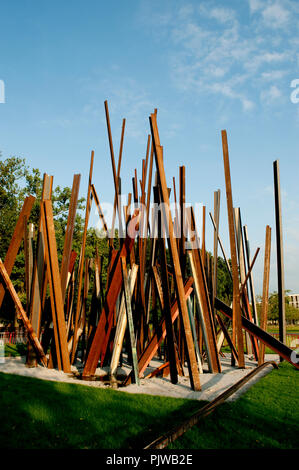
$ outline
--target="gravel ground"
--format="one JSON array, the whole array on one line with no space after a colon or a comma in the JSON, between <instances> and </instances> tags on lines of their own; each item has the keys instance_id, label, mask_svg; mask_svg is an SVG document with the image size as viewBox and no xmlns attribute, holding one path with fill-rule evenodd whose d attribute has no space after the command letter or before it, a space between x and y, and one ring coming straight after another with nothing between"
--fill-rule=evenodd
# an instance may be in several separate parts
<instances>
[{"instance_id":1,"label":"gravel ground","mask_svg":"<svg viewBox=\"0 0 299 470\"><path fill-rule=\"evenodd\" d=\"M126 387L117 388L118 391L124 391L130 393L140 393L190 399L211 401L250 372L258 364L246 356L246 369L239 369L230 365L230 355L227 355L221 359L222 373L218 374L210 374L204 366L204 373L200 375L201 391L197 392L192 391L187 368L184 368L185 376L179 378L179 382L175 385L171 383L169 376L162 378L154 377L149 379L143 378L140 382L140 386L133 384ZM82 370L81 363L77 361L76 366L72 366L72 374L66 374L55 369L48 369L41 366L34 368L27 368L25 364L25 357L20 357L12 358L6 357L3 363L0 363L0 372L8 373L41 379L73 383L102 388L106 388L110 386L110 382L103 380L108 371L108 368L96 369L97 380L91 381L83 381L79 378L79 374ZM264 369L252 379L240 390L230 397L229 400L235 400L262 377L269 373L273 368L270 366ZM157 359L153 359L145 372L145 376L161 364ZM123 367L118 369L118 376L125 376L130 372L130 368L124 364ZM278 355L266 355L265 360L274 360L279 361Z\"/></svg>"}]
</instances>

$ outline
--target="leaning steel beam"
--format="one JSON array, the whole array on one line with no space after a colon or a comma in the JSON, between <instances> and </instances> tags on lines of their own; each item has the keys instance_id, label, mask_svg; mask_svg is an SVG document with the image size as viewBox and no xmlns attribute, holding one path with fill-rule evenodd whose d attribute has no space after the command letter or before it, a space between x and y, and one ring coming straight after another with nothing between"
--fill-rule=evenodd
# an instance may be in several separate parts
<instances>
[{"instance_id":1,"label":"leaning steel beam","mask_svg":"<svg viewBox=\"0 0 299 470\"><path fill-rule=\"evenodd\" d=\"M163 435L143 448L146 449L162 449L168 446L172 442L173 442L201 420L203 418L207 416L217 408L221 404L242 387L257 374L268 365L271 365L275 368L279 368L275 362L266 362L249 373L243 378L236 383L221 394L215 399L206 405L201 408L189 418L182 423L178 426Z\"/></svg>"},{"instance_id":2,"label":"leaning steel beam","mask_svg":"<svg viewBox=\"0 0 299 470\"><path fill-rule=\"evenodd\" d=\"M226 131L223 129L222 134L223 158L224 164L225 181L226 185L227 207L229 231L230 246L231 252L232 273L233 283L233 343L236 336L236 341L238 353L238 364L240 368L245 368L244 349L243 336L241 322L240 292L239 289L239 276L237 260L236 240L235 236L232 191L230 168L228 148L227 137Z\"/></svg>"},{"instance_id":3,"label":"leaning steel beam","mask_svg":"<svg viewBox=\"0 0 299 470\"><path fill-rule=\"evenodd\" d=\"M270 267L271 245L271 228L268 224L266 227L265 251L264 260L264 265L263 288L262 300L261 317L261 328L266 331L267 323L268 302L269 292L269 285ZM260 342L259 349L259 355L258 360L260 366L264 361L265 347L264 343Z\"/></svg>"},{"instance_id":4,"label":"leaning steel beam","mask_svg":"<svg viewBox=\"0 0 299 470\"><path fill-rule=\"evenodd\" d=\"M173 224L170 214L169 201L169 197L163 161L163 151L160 142L156 118L156 114L151 114L150 119L150 123L156 164L161 190L161 199L164 209L163 214L165 223L165 227L168 223L169 237L169 248L174 269L175 284L180 314L184 325L184 333L186 340L186 344L187 360L191 386L193 390L201 390L199 373L195 353L194 345L184 290L183 280L178 251L176 241L174 237ZM168 214L165 214L166 206L168 210Z\"/></svg>"},{"instance_id":5,"label":"leaning steel beam","mask_svg":"<svg viewBox=\"0 0 299 470\"><path fill-rule=\"evenodd\" d=\"M42 230L41 212L40 214L37 231L37 244L35 261L33 267L32 284L31 286L30 303L29 307L30 311L30 320L38 338L40 337L40 330L42 313L43 303L43 287L46 280L45 273L45 253L43 229ZM44 200L51 199L53 182L53 177L45 173L43 177L43 184L41 201L41 205ZM31 344L28 345L27 365L32 366L36 365L36 361L34 357L34 351L31 350Z\"/></svg>"},{"instance_id":6,"label":"leaning steel beam","mask_svg":"<svg viewBox=\"0 0 299 470\"><path fill-rule=\"evenodd\" d=\"M132 300L129 283L126 263L126 259L123 255L121 258L121 266L122 270L123 284L125 303L127 318L131 351L134 381L137 385L141 385L140 384L138 369L138 365L136 345L136 341L134 329L132 310L131 304Z\"/></svg>"},{"instance_id":7,"label":"leaning steel beam","mask_svg":"<svg viewBox=\"0 0 299 470\"><path fill-rule=\"evenodd\" d=\"M17 311L23 323L25 328L27 331L29 340L36 352L38 358L39 358L45 367L47 363L47 359L44 353L44 351L37 337L27 316L23 308L20 300L14 288L4 264L0 258L0 272L3 280L7 289L10 294L15 305Z\"/></svg>"},{"instance_id":8,"label":"leaning steel beam","mask_svg":"<svg viewBox=\"0 0 299 470\"><path fill-rule=\"evenodd\" d=\"M254 284L253 280L253 276L251 270L247 270L250 271L249 280L250 293L251 297L252 313L254 320L254 321L258 326L259 324L258 319L256 302ZM247 264L248 266L252 265L250 254L250 248L248 236L248 230L246 224L243 228L244 232L245 244L246 254Z\"/></svg>"},{"instance_id":9,"label":"leaning steel beam","mask_svg":"<svg viewBox=\"0 0 299 470\"><path fill-rule=\"evenodd\" d=\"M138 363L139 373L140 378L152 359L156 353L161 343L166 336L166 324L165 319L162 319L154 335L151 339L139 358ZM179 311L177 299L172 303L171 312L172 324L176 320L179 315ZM185 296L186 300L190 295L193 290L192 286L193 282L193 278L189 278L186 282L184 288ZM127 376L124 382L124 385L129 385L131 382L131 374Z\"/></svg>"},{"instance_id":10,"label":"leaning steel beam","mask_svg":"<svg viewBox=\"0 0 299 470\"><path fill-rule=\"evenodd\" d=\"M273 162L274 178L275 206L276 234L277 256L277 265L278 287L278 291L279 333L279 337L280 341L285 342L286 340L286 331L285 308L285 293L284 270L283 242L282 221L281 195L280 186L280 180L279 161L277 160Z\"/></svg>"},{"instance_id":11,"label":"leaning steel beam","mask_svg":"<svg viewBox=\"0 0 299 470\"><path fill-rule=\"evenodd\" d=\"M216 373L221 372L221 365L217 349L215 327L213 319L212 311L204 269L201 257L198 249L194 247L189 255L196 288L195 292L200 314L200 321L205 333L205 341L208 352L209 360L209 365L211 372ZM190 213L190 228L192 233L194 233L195 241L199 244L193 207L187 208Z\"/></svg>"},{"instance_id":12,"label":"leaning steel beam","mask_svg":"<svg viewBox=\"0 0 299 470\"><path fill-rule=\"evenodd\" d=\"M117 322L115 335L112 356L110 363L110 375L112 376L116 374L121 352L127 324L127 318L125 308L125 300L123 295L121 300L118 318L117 317ZM129 274L129 283L130 293L132 297L133 293L137 276L138 269L138 265L133 264L131 271Z\"/></svg>"},{"instance_id":13,"label":"leaning steel beam","mask_svg":"<svg viewBox=\"0 0 299 470\"><path fill-rule=\"evenodd\" d=\"M69 211L66 230L65 235L64 245L61 264L61 282L63 302L65 299L65 295L67 286L68 272L71 255L72 247L72 243L75 224L76 211L79 191L81 175L76 173L73 178L73 183L70 201L69 207Z\"/></svg>"},{"instance_id":14,"label":"leaning steel beam","mask_svg":"<svg viewBox=\"0 0 299 470\"><path fill-rule=\"evenodd\" d=\"M5 267L9 277L12 271L19 248L23 237L24 231L24 217L29 217L31 210L35 200L35 196L28 196L25 200L14 231L12 237L4 262ZM0 309L2 304L5 292L4 286L0 285Z\"/></svg>"},{"instance_id":15,"label":"leaning steel beam","mask_svg":"<svg viewBox=\"0 0 299 470\"><path fill-rule=\"evenodd\" d=\"M105 356L112 327L114 311L117 299L121 289L122 283L121 261L120 256L129 256L133 248L135 239L135 234L132 233L127 235L125 240L115 259L110 273L108 287L105 301L97 327L88 355L82 375L85 378L94 375L100 358L103 362ZM132 223L138 226L139 214L135 212L129 224Z\"/></svg>"},{"instance_id":16,"label":"leaning steel beam","mask_svg":"<svg viewBox=\"0 0 299 470\"><path fill-rule=\"evenodd\" d=\"M85 219L83 234L82 244L81 249L81 255L79 260L78 277L78 288L77 301L74 322L74 338L72 346L71 359L71 363L73 363L75 359L76 350L77 346L77 332L78 324L80 319L81 301L81 293L83 277L85 251L87 232L88 225L91 208L91 190L93 169L94 157L94 152L92 150L91 155L88 186L86 202Z\"/></svg>"},{"instance_id":17,"label":"leaning steel beam","mask_svg":"<svg viewBox=\"0 0 299 470\"><path fill-rule=\"evenodd\" d=\"M243 316L241 316L242 324L243 329L244 329L256 337L261 341L273 351L296 367L299 370L299 362L296 358L296 353L287 346L259 327L252 322L248 320ZM215 298L215 308L220 311L229 318L232 319L232 309L227 305L220 300L221 299Z\"/></svg>"},{"instance_id":18,"label":"leaning steel beam","mask_svg":"<svg viewBox=\"0 0 299 470\"><path fill-rule=\"evenodd\" d=\"M50 290L51 307L54 329L54 337L56 341L56 354L58 361L58 365L60 365L64 372L69 373L71 370L67 342L67 334L64 313L62 293L57 251L52 205L51 200L45 200L41 209L42 209L42 222L47 268Z\"/></svg>"}]
</instances>

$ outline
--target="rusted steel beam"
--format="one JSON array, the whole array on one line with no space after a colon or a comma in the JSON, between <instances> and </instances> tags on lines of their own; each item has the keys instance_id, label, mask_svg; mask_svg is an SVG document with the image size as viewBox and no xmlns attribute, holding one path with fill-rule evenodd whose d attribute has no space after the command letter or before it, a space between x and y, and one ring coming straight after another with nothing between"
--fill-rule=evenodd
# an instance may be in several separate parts
<instances>
[{"instance_id":1,"label":"rusted steel beam","mask_svg":"<svg viewBox=\"0 0 299 470\"><path fill-rule=\"evenodd\" d=\"M204 330L204 336L207 349L208 349L209 363L210 370L214 373L221 372L221 366L217 349L216 335L212 312L212 307L210 301L204 269L198 247L197 249L196 247L189 251L189 259L190 259L195 286L195 292L199 308L201 325ZM199 244L193 208L191 206L188 210L188 216L187 220L190 221L190 230L194 237L193 241L197 246Z\"/></svg>"},{"instance_id":2,"label":"rusted steel beam","mask_svg":"<svg viewBox=\"0 0 299 470\"><path fill-rule=\"evenodd\" d=\"M176 241L174 237L173 224L171 216L167 217L169 215L169 198L163 161L163 152L160 143L156 118L156 114L151 114L150 119L151 130L156 164L161 191L161 200L164 205L164 209L168 208L168 214L163 213L165 227L168 223L169 237L169 248L174 269L176 291L180 314L182 318L184 326L184 332L186 340L186 349L188 366L191 386L193 390L200 390L200 380L193 341L192 334L184 291L184 287Z\"/></svg>"},{"instance_id":3,"label":"rusted steel beam","mask_svg":"<svg viewBox=\"0 0 299 470\"><path fill-rule=\"evenodd\" d=\"M127 318L127 322L128 326L130 343L132 359L132 368L134 379L134 383L140 385L138 368L138 364L136 346L136 340L135 336L133 320L131 302L131 294L130 289L127 272L126 259L123 255L121 258L121 265L123 281L123 285L124 293L125 303Z\"/></svg>"},{"instance_id":4,"label":"rusted steel beam","mask_svg":"<svg viewBox=\"0 0 299 470\"><path fill-rule=\"evenodd\" d=\"M7 289L11 296L16 308L17 312L19 315L28 334L28 338L35 350L38 358L39 358L45 367L47 363L47 359L44 353L44 351L35 333L18 296L11 281L7 271L4 264L0 258L0 272L4 283Z\"/></svg>"},{"instance_id":5,"label":"rusted steel beam","mask_svg":"<svg viewBox=\"0 0 299 470\"><path fill-rule=\"evenodd\" d=\"M252 311L254 321L258 326L259 324L257 312L256 302L254 286L253 277L251 270L249 270L250 272L249 279L249 283L251 299ZM243 228L245 241L245 247L247 263L248 266L252 265L250 254L250 249L248 235L248 230L246 224Z\"/></svg>"},{"instance_id":6,"label":"rusted steel beam","mask_svg":"<svg viewBox=\"0 0 299 470\"><path fill-rule=\"evenodd\" d=\"M122 229L121 208L119 202L120 202L118 197L119 193L119 178L116 171L114 152L113 145L111 129L109 113L107 99L104 103L105 110L106 120L108 135L109 144L111 160L113 176L115 192L116 204L117 210L118 208L119 226L119 232L122 233ZM124 128L124 122L123 125L122 132L123 134ZM122 145L120 149L121 151L122 149ZM113 237L113 232L112 235Z\"/></svg>"},{"instance_id":7,"label":"rusted steel beam","mask_svg":"<svg viewBox=\"0 0 299 470\"><path fill-rule=\"evenodd\" d=\"M264 262L263 290L262 298L261 319L260 325L262 329L266 331L267 327L267 317L268 307L269 287L270 267L271 245L271 228L268 224L266 227L265 249ZM264 343L260 342L259 349L259 357L258 361L260 366L264 361L265 347Z\"/></svg>"},{"instance_id":8,"label":"rusted steel beam","mask_svg":"<svg viewBox=\"0 0 299 470\"><path fill-rule=\"evenodd\" d=\"M56 344L56 354L58 361L58 365L60 365L60 360L63 371L69 373L71 370L67 342L67 336L66 325L64 315L64 305L62 296L61 281L59 270L55 232L52 205L51 200L45 200L41 208L42 216L42 223L47 267L47 271L50 289L50 294L52 314Z\"/></svg>"},{"instance_id":9,"label":"rusted steel beam","mask_svg":"<svg viewBox=\"0 0 299 470\"><path fill-rule=\"evenodd\" d=\"M77 204L79 192L80 183L81 175L76 173L73 178L73 183L70 201L68 217L66 230L65 234L64 245L61 264L61 277L62 297L64 303L67 284L68 272L71 254L72 248L73 233L74 233Z\"/></svg>"},{"instance_id":10,"label":"rusted steel beam","mask_svg":"<svg viewBox=\"0 0 299 470\"><path fill-rule=\"evenodd\" d=\"M231 278L232 278L232 275L230 266L223 246L222 241L220 237L219 232L218 233L218 240L223 256L229 273ZM213 216L210 211L210 213L209 213L215 232L216 230L216 224Z\"/></svg>"},{"instance_id":11,"label":"rusted steel beam","mask_svg":"<svg viewBox=\"0 0 299 470\"><path fill-rule=\"evenodd\" d=\"M205 269L206 259L205 239L205 235L206 229L205 231L206 225L206 206L203 206L202 219L202 243L201 254L203 269Z\"/></svg>"},{"instance_id":12,"label":"rusted steel beam","mask_svg":"<svg viewBox=\"0 0 299 470\"><path fill-rule=\"evenodd\" d=\"M40 331L41 314L42 302L42 294L45 265L45 257L44 238L42 224L41 212L40 214L37 232L37 248L35 261L33 271L30 314L33 327L39 337ZM53 183L53 177L46 174L43 175L43 185L41 201L41 206L45 200L51 199Z\"/></svg>"},{"instance_id":13,"label":"rusted steel beam","mask_svg":"<svg viewBox=\"0 0 299 470\"><path fill-rule=\"evenodd\" d=\"M76 352L77 344L77 335L78 323L80 318L81 300L81 294L83 277L84 265L85 248L86 244L87 231L91 206L91 190L93 169L94 157L94 151L92 151L91 154L90 166L89 175L87 195L86 202L85 219L81 249L78 272L78 288L77 301L74 322L74 338L72 346L71 359L71 365L74 361Z\"/></svg>"},{"instance_id":14,"label":"rusted steel beam","mask_svg":"<svg viewBox=\"0 0 299 470\"><path fill-rule=\"evenodd\" d=\"M46 274L44 238L42 225L41 212L40 214L37 231L37 246L33 269L33 274L31 288L29 312L30 310L30 319L33 327L39 339L40 336L41 321L43 306L43 291L44 285L47 280ZM46 200L51 199L53 183L53 177L45 173L43 176L43 184L41 200L41 204ZM28 348L27 365L32 367L37 364L34 355L34 351L29 343Z\"/></svg>"},{"instance_id":15,"label":"rusted steel beam","mask_svg":"<svg viewBox=\"0 0 299 470\"><path fill-rule=\"evenodd\" d=\"M151 372L146 376L143 378L148 379L153 377L160 376L165 377L169 375L170 371L169 361L166 362L159 366L153 371Z\"/></svg>"},{"instance_id":16,"label":"rusted steel beam","mask_svg":"<svg viewBox=\"0 0 299 470\"><path fill-rule=\"evenodd\" d=\"M236 242L234 224L234 218L233 205L232 192L230 168L228 148L227 137L226 131L223 129L222 134L223 158L224 164L225 181L226 185L227 207L228 216L229 234L231 255L233 286L233 342L235 342L235 337L238 353L238 362L239 368L245 368L244 350L243 335L241 321L240 291L239 288L239 276L237 260Z\"/></svg>"},{"instance_id":17,"label":"rusted steel beam","mask_svg":"<svg viewBox=\"0 0 299 470\"><path fill-rule=\"evenodd\" d=\"M256 337L261 341L273 351L296 367L299 370L299 362L296 362L296 354L294 354L294 351L271 335L247 319L242 315L241 319L242 321L242 327L247 331ZM232 309L218 298L215 298L215 307L221 312L229 318L232 319Z\"/></svg>"},{"instance_id":18,"label":"rusted steel beam","mask_svg":"<svg viewBox=\"0 0 299 470\"><path fill-rule=\"evenodd\" d=\"M127 318L125 308L125 300L123 295L121 300L115 335L112 356L110 363L110 375L112 376L116 374L119 361L127 324ZM129 285L131 297L133 294L137 276L138 268L137 264L133 264L131 271L129 274Z\"/></svg>"},{"instance_id":19,"label":"rusted steel beam","mask_svg":"<svg viewBox=\"0 0 299 470\"><path fill-rule=\"evenodd\" d=\"M106 352L110 336L112 326L114 309L116 304L117 298L121 290L122 282L121 262L120 257L123 256L128 257L134 246L135 234L133 238L128 234L114 261L110 274L110 278L105 301L97 327L83 371L83 377L94 375L100 358L103 363ZM138 211L135 212L129 224L135 221L138 226Z\"/></svg>"},{"instance_id":20,"label":"rusted steel beam","mask_svg":"<svg viewBox=\"0 0 299 470\"><path fill-rule=\"evenodd\" d=\"M24 218L24 249L25 267L26 301L26 311L28 315L30 308L31 284L32 286L33 267L34 262L33 251L34 226L31 222L27 227L28 220L26 216Z\"/></svg>"},{"instance_id":21,"label":"rusted steel beam","mask_svg":"<svg viewBox=\"0 0 299 470\"><path fill-rule=\"evenodd\" d=\"M225 338L230 348L232 353L234 356L236 361L238 361L238 354L233 343L226 327L220 315L216 312L216 317L219 324L223 332Z\"/></svg>"},{"instance_id":22,"label":"rusted steel beam","mask_svg":"<svg viewBox=\"0 0 299 470\"><path fill-rule=\"evenodd\" d=\"M243 233L242 229L241 212L240 208L235 208L234 211L235 226L236 240L236 245L238 258L239 262L240 280L241 284L240 291L240 297L242 305L246 304L247 300L247 290L246 271L244 251ZM249 336L247 332L245 334L245 341L248 355L251 355L253 351L252 344L253 338ZM243 291L245 293L243 296Z\"/></svg>"},{"instance_id":23,"label":"rusted steel beam","mask_svg":"<svg viewBox=\"0 0 299 470\"><path fill-rule=\"evenodd\" d=\"M121 166L122 158L123 144L125 128L126 121L124 118L122 122L122 127L119 152L118 162L117 173L116 177L119 185ZM111 229L112 234L114 234L114 230L116 213L116 208L118 203L117 200L120 191L118 187L118 194L115 193L114 201L113 214ZM121 208L119 208L119 216L121 213ZM110 133L111 135L111 131L110 129ZM113 152L113 148L112 146L112 150ZM110 127L110 122L109 125Z\"/></svg>"},{"instance_id":24,"label":"rusted steel beam","mask_svg":"<svg viewBox=\"0 0 299 470\"><path fill-rule=\"evenodd\" d=\"M215 399L206 405L201 408L189 418L182 423L160 437L143 448L146 449L162 449L168 446L172 442L173 442L196 424L203 418L207 416L232 395L238 391L242 387L251 379L263 369L269 365L271 365L277 369L278 367L276 363L272 361L263 364L263 365L256 368L250 372L244 377L221 394Z\"/></svg>"},{"instance_id":25,"label":"rusted steel beam","mask_svg":"<svg viewBox=\"0 0 299 470\"><path fill-rule=\"evenodd\" d=\"M258 254L260 250L260 248L258 247L252 260L245 278L242 284L240 289L240 293L242 294L245 292L246 284L248 280L249 279L256 260Z\"/></svg>"},{"instance_id":26,"label":"rusted steel beam","mask_svg":"<svg viewBox=\"0 0 299 470\"><path fill-rule=\"evenodd\" d=\"M185 276L186 264L186 252L185 245L186 239L185 232L186 222L185 207L185 203L186 195L185 197L186 188L185 190L186 185L185 180L185 166L179 166L179 190L180 199L179 197L180 213L180 227L181 231L180 244L180 260L182 275L184 280Z\"/></svg>"},{"instance_id":27,"label":"rusted steel beam","mask_svg":"<svg viewBox=\"0 0 299 470\"><path fill-rule=\"evenodd\" d=\"M283 239L282 222L281 192L280 189L280 179L279 160L273 161L274 179L275 209L276 233L277 264L278 288L278 301L279 323L279 338L281 342L286 342L286 330L285 307L285 292L284 269Z\"/></svg>"},{"instance_id":28,"label":"rusted steel beam","mask_svg":"<svg viewBox=\"0 0 299 470\"><path fill-rule=\"evenodd\" d=\"M14 230L8 250L4 261L4 265L9 277L11 274L20 245L24 235L24 217L29 218L33 205L35 201L35 197L29 195L25 200L16 225ZM5 292L4 286L0 285L0 309L2 304Z\"/></svg>"},{"instance_id":29,"label":"rusted steel beam","mask_svg":"<svg viewBox=\"0 0 299 470\"><path fill-rule=\"evenodd\" d=\"M166 336L166 324L165 319L162 319L156 331L138 360L139 375L141 378L143 373L158 350L159 347ZM179 311L177 299L176 298L171 307L171 312L172 324L177 319L179 315ZM193 278L189 278L185 283L184 290L186 299L188 298L193 290L192 286L193 282ZM124 385L129 385L131 382L131 374L127 376L124 382Z\"/></svg>"},{"instance_id":30,"label":"rusted steel beam","mask_svg":"<svg viewBox=\"0 0 299 470\"><path fill-rule=\"evenodd\" d=\"M214 232L214 236L213 259L213 269L212 292L212 303L213 313L214 311L214 300L217 295L217 283L218 261L218 243L219 229L220 207L220 191L218 188L218 190L214 192L214 217L216 228Z\"/></svg>"}]
</instances>

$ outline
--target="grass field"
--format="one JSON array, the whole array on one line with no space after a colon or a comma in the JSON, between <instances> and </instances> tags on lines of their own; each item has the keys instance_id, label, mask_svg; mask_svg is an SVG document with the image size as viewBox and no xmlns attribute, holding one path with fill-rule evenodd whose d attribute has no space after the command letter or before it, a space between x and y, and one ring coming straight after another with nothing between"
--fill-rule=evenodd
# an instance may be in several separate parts
<instances>
[{"instance_id":1,"label":"grass field","mask_svg":"<svg viewBox=\"0 0 299 470\"><path fill-rule=\"evenodd\" d=\"M69 448L100 449L141 448L148 443L195 412L204 402L189 400L142 395L134 395L107 389L98 389L81 385L45 381L0 373L0 392L1 448L37 448L48 449ZM210 448L298 448L299 399L298 395L299 383L299 373L288 364L283 363L278 370L273 371L255 385L236 402L223 404L215 413L208 417L174 443L172 448Z\"/></svg>"}]
</instances>

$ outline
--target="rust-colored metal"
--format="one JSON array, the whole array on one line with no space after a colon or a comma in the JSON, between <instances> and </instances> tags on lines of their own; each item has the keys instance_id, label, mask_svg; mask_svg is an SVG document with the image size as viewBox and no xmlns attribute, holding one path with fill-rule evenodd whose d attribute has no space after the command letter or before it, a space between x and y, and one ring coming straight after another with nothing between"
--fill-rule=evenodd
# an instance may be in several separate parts
<instances>
[{"instance_id":1,"label":"rust-colored metal","mask_svg":"<svg viewBox=\"0 0 299 470\"><path fill-rule=\"evenodd\" d=\"M269 365L273 365L273 368L278 368L277 364L273 361L267 362L260 366L254 369L250 372L244 377L221 394L215 399L206 405L202 407L188 419L170 431L161 436L143 448L146 449L162 449L166 447L173 442L196 424L202 419L207 416L212 412L232 395L238 391L242 387L251 379L262 370Z\"/></svg>"},{"instance_id":2,"label":"rust-colored metal","mask_svg":"<svg viewBox=\"0 0 299 470\"><path fill-rule=\"evenodd\" d=\"M188 366L191 386L194 390L201 390L199 373L196 358L191 328L184 291L184 287L178 252L176 242L174 237L173 224L171 216L167 217L170 211L169 206L169 198L163 161L163 152L160 143L156 118L156 114L151 114L150 121L157 171L158 172L161 191L161 200L164 205L164 209L168 209L168 214L163 213L164 219L164 225L168 224L169 236L169 248L171 255L174 271L176 291L180 313L184 326L184 332L186 340L186 349Z\"/></svg>"},{"instance_id":3,"label":"rust-colored metal","mask_svg":"<svg viewBox=\"0 0 299 470\"><path fill-rule=\"evenodd\" d=\"M19 315L28 334L29 340L36 352L37 356L45 367L47 363L47 359L44 353L44 351L35 333L18 296L11 281L7 271L4 264L0 258L0 272L5 285L7 289L11 296L16 308L17 312Z\"/></svg>"},{"instance_id":4,"label":"rust-colored metal","mask_svg":"<svg viewBox=\"0 0 299 470\"><path fill-rule=\"evenodd\" d=\"M151 339L143 352L139 358L138 363L139 373L141 378L143 373L156 353L163 340L166 336L166 324L165 319L162 319L159 324L158 328L157 328L155 333ZM179 317L179 313L178 303L176 299L171 306L171 312L172 324ZM187 299L193 291L192 283L193 285L193 278L188 278L185 284L184 289L185 298ZM131 382L131 374L124 380L124 385L129 385Z\"/></svg>"},{"instance_id":5,"label":"rust-colored metal","mask_svg":"<svg viewBox=\"0 0 299 470\"><path fill-rule=\"evenodd\" d=\"M64 246L63 251L61 265L61 282L62 294L63 302L65 299L65 295L67 286L68 274L68 270L71 256L72 248L72 243L75 224L76 211L79 192L80 183L81 175L76 173L73 178L73 183L70 201L68 218L64 242Z\"/></svg>"},{"instance_id":6,"label":"rust-colored metal","mask_svg":"<svg viewBox=\"0 0 299 470\"><path fill-rule=\"evenodd\" d=\"M264 262L264 267L263 288L262 301L261 316L261 320L260 324L261 328L266 331L267 325L268 299L269 295L269 287L270 267L271 245L271 228L268 224L266 227L265 251ZM258 362L260 366L264 361L265 347L264 343L261 342L259 346L259 357Z\"/></svg>"},{"instance_id":7,"label":"rust-colored metal","mask_svg":"<svg viewBox=\"0 0 299 470\"><path fill-rule=\"evenodd\" d=\"M51 200L45 200L41 207L43 234L45 246L45 251L47 267L47 271L50 289L50 296L56 348L56 355L59 367L65 372L69 373L71 370L67 342L67 338L66 325L64 315L64 304L62 296L61 281L59 270L55 232L52 205Z\"/></svg>"},{"instance_id":8,"label":"rust-colored metal","mask_svg":"<svg viewBox=\"0 0 299 470\"><path fill-rule=\"evenodd\" d=\"M71 363L73 363L75 359L76 350L77 346L77 335L78 323L80 318L81 300L81 294L83 277L84 265L85 248L86 244L87 230L90 212L91 206L91 200L90 202L91 195L92 175L93 171L94 155L94 151L92 151L91 154L90 166L89 175L87 195L86 202L85 219L81 249L81 253L79 262L78 279L79 277L78 288L77 301L74 322L74 331L71 356Z\"/></svg>"},{"instance_id":9,"label":"rust-colored metal","mask_svg":"<svg viewBox=\"0 0 299 470\"><path fill-rule=\"evenodd\" d=\"M16 225L12 236L10 244L5 257L4 265L9 277L11 274L20 245L23 238L24 232L24 217L29 218L33 205L35 201L35 197L31 196L27 196L25 200ZM2 304L5 292L4 286L0 285L0 309Z\"/></svg>"},{"instance_id":10,"label":"rust-colored metal","mask_svg":"<svg viewBox=\"0 0 299 470\"><path fill-rule=\"evenodd\" d=\"M83 372L83 377L94 375L100 358L103 363L106 352L112 326L114 309L122 284L121 262L120 257L123 256L128 257L133 247L135 238L133 238L128 234L123 244L116 257L111 270L109 283L105 301L96 331L90 349ZM138 211L135 211L131 221L138 223Z\"/></svg>"},{"instance_id":11,"label":"rust-colored metal","mask_svg":"<svg viewBox=\"0 0 299 470\"><path fill-rule=\"evenodd\" d=\"M287 361L292 364L295 368L299 370L299 364L294 358L294 351L258 326L254 323L247 319L242 315L242 327L251 334L255 336L258 340L263 342L267 346L274 352ZM221 312L229 318L232 319L232 309L218 298L215 298L215 307ZM296 353L295 356L296 359Z\"/></svg>"},{"instance_id":12,"label":"rust-colored metal","mask_svg":"<svg viewBox=\"0 0 299 470\"><path fill-rule=\"evenodd\" d=\"M231 255L233 286L233 342L235 342L235 337L238 353L238 363L240 369L245 367L243 335L241 321L240 293L239 286L239 276L237 260L236 242L234 224L234 217L232 192L229 157L226 131L223 129L222 134L223 157L224 163L224 169L226 188L229 234Z\"/></svg>"}]
</instances>

